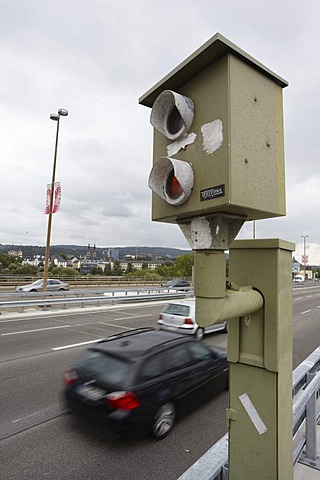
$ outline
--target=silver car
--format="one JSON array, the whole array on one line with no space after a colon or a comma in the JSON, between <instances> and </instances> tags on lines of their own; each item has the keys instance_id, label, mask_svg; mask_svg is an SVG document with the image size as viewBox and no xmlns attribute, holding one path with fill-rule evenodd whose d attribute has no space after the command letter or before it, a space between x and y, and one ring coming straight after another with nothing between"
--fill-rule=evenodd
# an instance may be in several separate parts
<instances>
[{"instance_id":1,"label":"silver car","mask_svg":"<svg viewBox=\"0 0 320 480\"><path fill-rule=\"evenodd\" d=\"M201 340L205 334L218 331L227 332L227 322L225 322L209 326L205 328L199 327L195 319L195 299L191 299L189 300L178 300L168 303L163 309L159 315L159 318L157 322L161 330L174 331L172 332L194 335L196 339Z\"/></svg>"},{"instance_id":2,"label":"silver car","mask_svg":"<svg viewBox=\"0 0 320 480\"><path fill-rule=\"evenodd\" d=\"M30 284L22 286L16 287L16 292L39 292L43 291L43 279L39 279L34 282ZM47 286L46 290L49 291L64 291L69 290L69 284L65 282L55 279L48 279L47 282Z\"/></svg>"}]
</instances>

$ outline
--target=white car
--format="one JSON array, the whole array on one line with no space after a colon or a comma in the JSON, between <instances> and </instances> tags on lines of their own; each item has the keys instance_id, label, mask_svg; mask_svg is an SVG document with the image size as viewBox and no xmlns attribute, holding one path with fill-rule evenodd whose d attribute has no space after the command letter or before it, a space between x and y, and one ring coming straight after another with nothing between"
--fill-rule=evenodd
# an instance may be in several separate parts
<instances>
[{"instance_id":1,"label":"white car","mask_svg":"<svg viewBox=\"0 0 320 480\"><path fill-rule=\"evenodd\" d=\"M43 290L43 279L39 279L34 282L30 284L22 286L20 286L16 288L16 292L42 292ZM47 291L64 291L69 290L69 284L55 279L48 279L47 282Z\"/></svg>"},{"instance_id":2,"label":"white car","mask_svg":"<svg viewBox=\"0 0 320 480\"><path fill-rule=\"evenodd\" d=\"M194 335L196 339L201 340L205 334L220 331L227 332L227 322L217 324L203 328L198 326L195 319L195 299L190 299L188 300L178 300L168 303L163 309L159 315L158 324L160 329L170 331L192 335Z\"/></svg>"},{"instance_id":3,"label":"white car","mask_svg":"<svg viewBox=\"0 0 320 480\"><path fill-rule=\"evenodd\" d=\"M293 278L293 282L296 283L303 283L304 281L304 280L303 276L299 275L297 275Z\"/></svg>"}]
</instances>

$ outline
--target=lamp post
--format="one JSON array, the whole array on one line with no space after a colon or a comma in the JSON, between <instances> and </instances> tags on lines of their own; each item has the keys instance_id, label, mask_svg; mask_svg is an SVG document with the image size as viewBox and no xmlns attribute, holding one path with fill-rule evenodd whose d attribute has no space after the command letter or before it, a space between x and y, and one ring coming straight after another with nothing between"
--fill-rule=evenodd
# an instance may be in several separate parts
<instances>
[{"instance_id":1,"label":"lamp post","mask_svg":"<svg viewBox=\"0 0 320 480\"><path fill-rule=\"evenodd\" d=\"M69 112L65 109L59 109L57 114L51 114L50 119L57 122L56 136L55 145L54 158L52 176L51 187L49 208L46 245L45 258L44 272L43 287L43 291L45 292L47 288L48 268L49 264L50 248L51 228L52 222L52 215L54 192L54 188L56 167L58 140L59 132L60 116L67 116Z\"/></svg>"},{"instance_id":2,"label":"lamp post","mask_svg":"<svg viewBox=\"0 0 320 480\"><path fill-rule=\"evenodd\" d=\"M308 235L303 235L301 236L303 239L304 251L303 255L304 269L304 280L306 280L306 266L307 262L306 249L306 238L308 238Z\"/></svg>"}]
</instances>

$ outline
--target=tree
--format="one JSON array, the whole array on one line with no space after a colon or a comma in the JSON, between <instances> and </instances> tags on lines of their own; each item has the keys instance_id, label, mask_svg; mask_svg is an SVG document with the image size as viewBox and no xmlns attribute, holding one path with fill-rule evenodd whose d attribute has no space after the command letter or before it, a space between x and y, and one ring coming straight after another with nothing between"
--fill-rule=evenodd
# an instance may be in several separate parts
<instances>
[{"instance_id":1,"label":"tree","mask_svg":"<svg viewBox=\"0 0 320 480\"><path fill-rule=\"evenodd\" d=\"M110 263L107 263L105 266L104 273L106 276L110 276L112 275L112 271Z\"/></svg>"},{"instance_id":2,"label":"tree","mask_svg":"<svg viewBox=\"0 0 320 480\"><path fill-rule=\"evenodd\" d=\"M177 276L176 271L176 266L171 264L170 266L166 265L158 265L155 270L157 274L161 276L166 278L173 277Z\"/></svg>"},{"instance_id":3,"label":"tree","mask_svg":"<svg viewBox=\"0 0 320 480\"><path fill-rule=\"evenodd\" d=\"M39 270L37 266L31 265L14 265L12 264L10 269L10 273L25 275L37 275L39 272Z\"/></svg>"},{"instance_id":4,"label":"tree","mask_svg":"<svg viewBox=\"0 0 320 480\"><path fill-rule=\"evenodd\" d=\"M177 275L179 277L191 277L192 275L192 268L194 264L194 259L192 254L185 254L176 258L175 263Z\"/></svg>"},{"instance_id":5,"label":"tree","mask_svg":"<svg viewBox=\"0 0 320 480\"><path fill-rule=\"evenodd\" d=\"M113 271L113 275L118 276L122 276L123 273L121 267L120 261L116 261L114 262Z\"/></svg>"},{"instance_id":6,"label":"tree","mask_svg":"<svg viewBox=\"0 0 320 480\"><path fill-rule=\"evenodd\" d=\"M95 275L102 275L103 273L103 269L100 267L95 265L93 266L92 266L90 270L90 274Z\"/></svg>"},{"instance_id":7,"label":"tree","mask_svg":"<svg viewBox=\"0 0 320 480\"><path fill-rule=\"evenodd\" d=\"M146 270L140 270L134 269L133 272L130 273L126 276L129 278L134 277L138 277L138 278L142 276L145 278L151 278L149 279L159 280L161 277L156 271L148 269Z\"/></svg>"},{"instance_id":8,"label":"tree","mask_svg":"<svg viewBox=\"0 0 320 480\"><path fill-rule=\"evenodd\" d=\"M51 276L77 276L79 272L70 267L57 267L52 262L48 269L49 273L50 271Z\"/></svg>"},{"instance_id":9,"label":"tree","mask_svg":"<svg viewBox=\"0 0 320 480\"><path fill-rule=\"evenodd\" d=\"M15 274L17 269L22 266L22 259L19 257L15 257L10 255L4 254L0 254L0 273L6 273Z\"/></svg>"},{"instance_id":10,"label":"tree","mask_svg":"<svg viewBox=\"0 0 320 480\"><path fill-rule=\"evenodd\" d=\"M132 273L134 271L133 264L130 262L128 262L126 272L126 274Z\"/></svg>"}]
</instances>

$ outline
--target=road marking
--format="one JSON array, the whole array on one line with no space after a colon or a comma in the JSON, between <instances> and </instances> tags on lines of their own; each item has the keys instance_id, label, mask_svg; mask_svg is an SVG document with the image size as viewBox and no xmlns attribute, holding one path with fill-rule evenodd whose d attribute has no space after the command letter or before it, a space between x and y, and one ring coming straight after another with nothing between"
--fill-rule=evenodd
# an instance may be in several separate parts
<instances>
[{"instance_id":1,"label":"road marking","mask_svg":"<svg viewBox=\"0 0 320 480\"><path fill-rule=\"evenodd\" d=\"M5 323L20 322L32 320L41 320L44 318L49 318L57 320L57 317L81 316L86 315L89 313L92 315L99 314L102 312L112 312L114 309L117 313L124 312L125 309L135 309L154 308L154 306L162 305L168 303L168 299L165 300L160 300L141 305L142 304L128 304L124 306L114 305L96 307L100 310L91 310L88 306L84 309L75 311L70 310L65 313L63 313L59 310L54 313L48 313L44 311L45 315L37 314L33 315L33 314L22 313L20 312L16 314L19 315L19 318L11 318L0 320L0 324ZM151 314L144 316L152 316Z\"/></svg>"},{"instance_id":2,"label":"road marking","mask_svg":"<svg viewBox=\"0 0 320 480\"><path fill-rule=\"evenodd\" d=\"M22 417L12 421L12 423L16 423L23 420L34 416L42 412L35 412L35 413L27 415L28 416Z\"/></svg>"},{"instance_id":3,"label":"road marking","mask_svg":"<svg viewBox=\"0 0 320 480\"><path fill-rule=\"evenodd\" d=\"M62 314L58 312L57 313L53 315L33 316L27 316L19 318L14 318L2 320L1 319L0 324L5 323L22 322L27 321L47 319L52 319L56 321L60 321L57 319L61 317L73 316L76 314L70 313ZM78 316L82 314L82 312L79 312ZM84 315L88 312L83 312ZM22 315L21 312L20 315Z\"/></svg>"},{"instance_id":4,"label":"road marking","mask_svg":"<svg viewBox=\"0 0 320 480\"><path fill-rule=\"evenodd\" d=\"M13 424L30 418L35 416L40 415L48 411L56 409L58 406L60 409L60 405L53 405L49 407L43 409L27 415L23 417L15 418L17 419L13 420L12 421Z\"/></svg>"},{"instance_id":5,"label":"road marking","mask_svg":"<svg viewBox=\"0 0 320 480\"><path fill-rule=\"evenodd\" d=\"M97 323L115 327L120 328L131 330L132 328L114 324L102 322L94 322L96 323L89 322L91 323L86 323L82 324L80 323L71 325L67 325L48 327L37 329L32 329L28 330L11 332L2 334L0 335L3 336L14 335L28 333L32 333L40 331L51 330L53 329L64 328L84 327L89 326L87 327L93 326ZM114 319L113 321L128 320L136 318L140 318L154 316L151 314L146 314L144 315L139 315Z\"/></svg>"},{"instance_id":6,"label":"road marking","mask_svg":"<svg viewBox=\"0 0 320 480\"><path fill-rule=\"evenodd\" d=\"M307 310L303 312L301 312L301 315L303 315L312 311L311 310L310 308L309 310Z\"/></svg>"},{"instance_id":7,"label":"road marking","mask_svg":"<svg viewBox=\"0 0 320 480\"><path fill-rule=\"evenodd\" d=\"M133 328L125 326L118 325L104 322L99 322L100 324L113 327L125 329L123 330L135 330L135 328Z\"/></svg>"},{"instance_id":8,"label":"road marking","mask_svg":"<svg viewBox=\"0 0 320 480\"><path fill-rule=\"evenodd\" d=\"M45 327L47 328L36 329L20 331L5 333L1 334L1 336L17 335L18 334L31 333L48 330L50 330L62 328L67 328L71 326L69 325L63 325L64 326Z\"/></svg>"},{"instance_id":9,"label":"road marking","mask_svg":"<svg viewBox=\"0 0 320 480\"><path fill-rule=\"evenodd\" d=\"M100 341L105 340L102 338L94 340L83 342L75 344L73 344L57 347L53 347L52 350L57 351L65 349L77 347L99 342Z\"/></svg>"},{"instance_id":10,"label":"road marking","mask_svg":"<svg viewBox=\"0 0 320 480\"><path fill-rule=\"evenodd\" d=\"M140 315L136 314L138 315L133 315L126 317L117 318L113 319L113 321L124 320L128 320L138 318L149 317L154 315L150 314Z\"/></svg>"},{"instance_id":11,"label":"road marking","mask_svg":"<svg viewBox=\"0 0 320 480\"><path fill-rule=\"evenodd\" d=\"M250 418L256 429L260 435L265 434L268 430L268 429L262 420L260 416L249 397L246 392L245 394L240 395L239 398L242 404Z\"/></svg>"}]
</instances>

